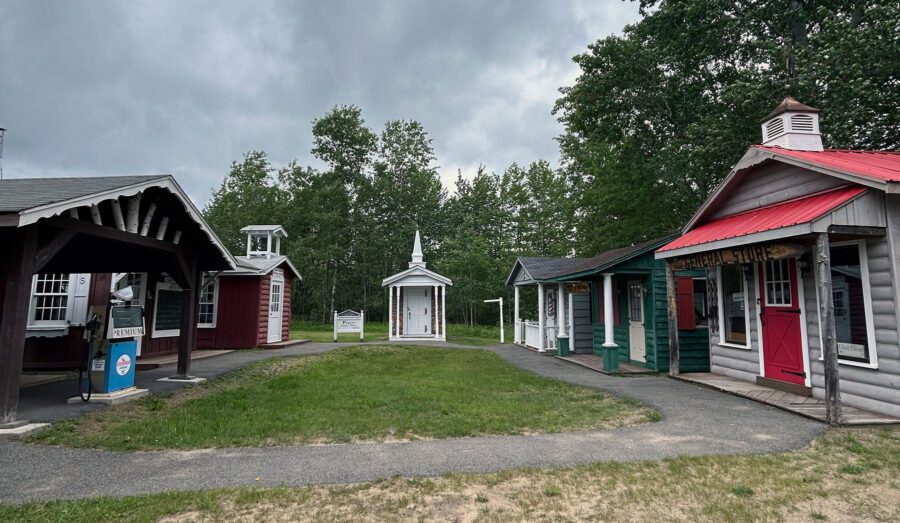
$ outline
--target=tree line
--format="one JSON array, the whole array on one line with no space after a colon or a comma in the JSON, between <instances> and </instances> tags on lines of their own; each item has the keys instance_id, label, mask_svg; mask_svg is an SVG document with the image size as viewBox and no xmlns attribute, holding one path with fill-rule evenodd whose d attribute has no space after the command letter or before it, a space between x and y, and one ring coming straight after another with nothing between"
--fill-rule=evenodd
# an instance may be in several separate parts
<instances>
[{"instance_id":1,"label":"tree line","mask_svg":"<svg viewBox=\"0 0 900 523\"><path fill-rule=\"evenodd\" d=\"M297 165L273 166L263 151L250 151L233 166L205 209L207 219L234 252L244 251L239 229L249 223L279 223L289 231L286 251L305 278L295 297L295 311L303 318L329 321L332 312L346 307L365 308L371 319L386 319L386 293L380 286L381 279L407 267L415 229L421 230L428 267L453 279L454 287L447 293L449 322L496 323L495 305L482 305L482 299L512 295L503 284L516 256L585 256L675 232L719 183L749 144L760 141L759 121L787 94L822 109L822 134L828 148L900 149L900 13L895 2L818 0L763 1L755 0L640 0L643 18L616 35L600 39L574 58L581 72L574 85L560 88L561 95L552 111L564 126L559 140L561 161L558 169L543 160L511 165L502 172L460 173L451 192L441 186L431 140L422 125L412 120L391 120L376 131L367 125L358 106L338 106L312 123L313 153L324 168Z\"/></svg>"}]
</instances>

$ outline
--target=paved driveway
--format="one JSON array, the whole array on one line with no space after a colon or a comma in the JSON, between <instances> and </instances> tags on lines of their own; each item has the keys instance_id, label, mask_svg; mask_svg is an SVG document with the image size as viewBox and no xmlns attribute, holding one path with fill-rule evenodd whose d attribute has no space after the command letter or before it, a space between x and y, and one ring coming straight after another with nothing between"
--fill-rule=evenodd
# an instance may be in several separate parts
<instances>
[{"instance_id":1,"label":"paved driveway","mask_svg":"<svg viewBox=\"0 0 900 523\"><path fill-rule=\"evenodd\" d=\"M633 398L657 408L664 418L661 422L612 430L519 436L495 436L395 443L142 452L120 452L27 445L12 441L0 441L0 501L20 502L39 499L72 498L104 495L119 496L175 490L187 490L234 486L269 486L359 482L392 476L436 476L450 471L480 473L525 466L546 467L603 461L636 461L681 456L777 452L800 448L826 429L825 425L751 401L660 376L623 378L602 375L563 361L509 345L489 347L512 364L535 373ZM284 354L325 352L338 346L333 344L310 344L294 350L235 353L194 363L194 373L211 377L254 360Z\"/></svg>"}]
</instances>

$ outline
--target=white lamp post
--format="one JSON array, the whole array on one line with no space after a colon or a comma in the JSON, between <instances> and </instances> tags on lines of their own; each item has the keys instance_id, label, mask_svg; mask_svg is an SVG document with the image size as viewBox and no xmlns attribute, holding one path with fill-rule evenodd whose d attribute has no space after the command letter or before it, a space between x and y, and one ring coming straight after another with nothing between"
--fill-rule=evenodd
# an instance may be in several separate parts
<instances>
[{"instance_id":1,"label":"white lamp post","mask_svg":"<svg viewBox=\"0 0 900 523\"><path fill-rule=\"evenodd\" d=\"M505 343L504 318L503 317L503 297L496 299L484 300L484 303L499 303L500 315L500 343L503 344Z\"/></svg>"}]
</instances>

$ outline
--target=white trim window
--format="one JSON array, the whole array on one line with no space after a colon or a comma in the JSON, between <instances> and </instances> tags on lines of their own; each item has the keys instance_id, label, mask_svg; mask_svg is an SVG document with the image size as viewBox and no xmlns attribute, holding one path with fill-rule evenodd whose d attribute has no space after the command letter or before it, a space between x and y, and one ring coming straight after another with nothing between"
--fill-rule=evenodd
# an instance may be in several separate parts
<instances>
[{"instance_id":1,"label":"white trim window","mask_svg":"<svg viewBox=\"0 0 900 523\"><path fill-rule=\"evenodd\" d=\"M69 298L70 275L65 273L49 273L35 275L33 279L31 305L29 315L29 325L39 327L58 327L67 325L67 313Z\"/></svg>"},{"instance_id":2,"label":"white trim window","mask_svg":"<svg viewBox=\"0 0 900 523\"><path fill-rule=\"evenodd\" d=\"M877 368L877 359L873 313L866 244L864 239L854 241L833 243L830 247L832 294L839 361L843 364Z\"/></svg>"},{"instance_id":3,"label":"white trim window","mask_svg":"<svg viewBox=\"0 0 900 523\"><path fill-rule=\"evenodd\" d=\"M151 333L151 338L174 337L179 336L180 332L182 290L177 284L160 282L155 285L154 300L153 325Z\"/></svg>"},{"instance_id":4,"label":"white trim window","mask_svg":"<svg viewBox=\"0 0 900 523\"><path fill-rule=\"evenodd\" d=\"M750 323L749 304L749 298L747 294L747 284L742 265L727 265L718 267L718 308L720 331L720 340L719 345L736 348L749 349L750 345L749 327Z\"/></svg>"},{"instance_id":5,"label":"white trim window","mask_svg":"<svg viewBox=\"0 0 900 523\"><path fill-rule=\"evenodd\" d=\"M216 328L218 294L219 290L219 280L216 276L215 278L210 278L206 285L202 288L199 294L198 309L198 327L205 328Z\"/></svg>"}]
</instances>

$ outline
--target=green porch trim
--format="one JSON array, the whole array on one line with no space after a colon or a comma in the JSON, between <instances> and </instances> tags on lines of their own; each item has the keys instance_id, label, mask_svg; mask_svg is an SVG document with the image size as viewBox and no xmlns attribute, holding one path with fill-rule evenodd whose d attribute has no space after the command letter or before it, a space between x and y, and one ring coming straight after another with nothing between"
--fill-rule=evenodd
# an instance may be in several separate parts
<instances>
[{"instance_id":1,"label":"green porch trim","mask_svg":"<svg viewBox=\"0 0 900 523\"><path fill-rule=\"evenodd\" d=\"M569 336L558 336L557 339L557 351L559 356L566 356L570 354Z\"/></svg>"}]
</instances>

